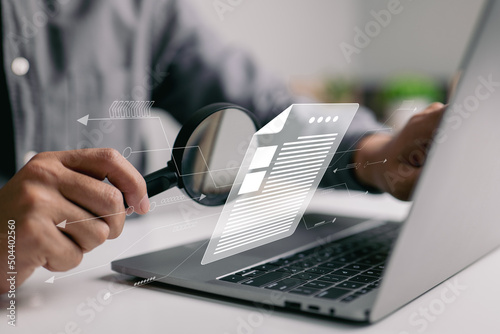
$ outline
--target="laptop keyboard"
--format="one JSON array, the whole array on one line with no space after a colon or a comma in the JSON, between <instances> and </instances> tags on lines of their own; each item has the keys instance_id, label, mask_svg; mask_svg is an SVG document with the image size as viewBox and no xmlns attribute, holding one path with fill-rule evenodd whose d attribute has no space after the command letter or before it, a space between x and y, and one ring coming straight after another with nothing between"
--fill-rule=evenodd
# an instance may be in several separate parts
<instances>
[{"instance_id":1,"label":"laptop keyboard","mask_svg":"<svg viewBox=\"0 0 500 334\"><path fill-rule=\"evenodd\" d=\"M347 303L379 287L388 254L399 231L400 224L389 223L339 240L331 242L282 258L219 278L223 281L266 289L281 291L288 293L340 301Z\"/></svg>"}]
</instances>

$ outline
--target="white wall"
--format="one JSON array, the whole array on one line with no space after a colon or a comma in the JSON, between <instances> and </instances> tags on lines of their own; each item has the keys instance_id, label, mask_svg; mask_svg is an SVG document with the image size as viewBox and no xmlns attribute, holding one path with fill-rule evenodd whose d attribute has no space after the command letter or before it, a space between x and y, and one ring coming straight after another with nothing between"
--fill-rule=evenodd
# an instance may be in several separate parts
<instances>
[{"instance_id":1,"label":"white wall","mask_svg":"<svg viewBox=\"0 0 500 334\"><path fill-rule=\"evenodd\" d=\"M355 5L350 1L314 0L220 0L225 3L241 2L233 11L225 13L223 22L215 11L212 0L191 0L198 8L208 24L230 42L243 46L252 52L263 64L282 76L315 74L321 70L342 71L345 66L345 61L338 47L338 43L348 37L353 26L354 18L356 14Z\"/></svg>"},{"instance_id":2,"label":"white wall","mask_svg":"<svg viewBox=\"0 0 500 334\"><path fill-rule=\"evenodd\" d=\"M484 1L458 0L402 0L402 12L394 16L390 24L385 28L381 32L362 53L358 73L366 80L374 81L383 78L385 74L393 72L405 72L410 71L429 75L437 78L446 80L453 74L458 67L467 46L484 3ZM373 18L369 11L383 9L387 7L388 0L372 0L368 1L357 1L362 6L358 24L365 24Z\"/></svg>"},{"instance_id":3,"label":"white wall","mask_svg":"<svg viewBox=\"0 0 500 334\"><path fill-rule=\"evenodd\" d=\"M389 25L381 30L379 34L373 38L368 46L352 57L352 61L348 63L339 46L343 42L353 44L355 26L362 28L373 19L369 11L387 9L388 0L217 0L229 5L234 10L225 12L222 21L214 7L214 0L191 0L211 28L215 30L230 43L235 43L243 46L252 52L261 63L286 79L300 75L316 75L324 73L339 74L358 77L360 81L376 82L386 77L388 73L396 71L410 71L423 72L440 79L448 79L459 63L484 0L477 1L465 0L401 0L402 13L393 16Z\"/></svg>"}]
</instances>

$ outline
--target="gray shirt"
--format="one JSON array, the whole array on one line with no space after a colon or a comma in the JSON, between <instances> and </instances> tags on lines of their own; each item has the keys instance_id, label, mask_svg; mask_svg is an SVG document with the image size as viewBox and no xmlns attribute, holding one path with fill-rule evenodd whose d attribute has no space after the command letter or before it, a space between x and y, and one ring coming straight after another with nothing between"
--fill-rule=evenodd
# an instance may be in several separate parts
<instances>
[{"instance_id":1,"label":"gray shirt","mask_svg":"<svg viewBox=\"0 0 500 334\"><path fill-rule=\"evenodd\" d=\"M264 124L296 100L282 83L258 68L244 52L224 45L203 26L194 11L183 0L22 0L2 0L4 64L14 123L15 145L18 169L24 164L25 156L31 152L74 149L88 147L112 147L121 151L128 146L137 152L145 148L144 131L153 131L138 121L124 121L118 125L96 121L84 126L76 120L88 114L93 118L109 118L109 108L115 100L153 100L155 107L163 109L182 123L198 108L214 102L232 102L245 107L256 114ZM348 151L369 130L377 128L377 124L370 112L360 109L338 151ZM327 170L322 184L333 185L347 183L350 189L364 189L354 178L351 170L336 173ZM333 160L332 169L344 167L352 161L351 152L337 154ZM145 166L144 155L134 154L129 159L141 172Z\"/></svg>"}]
</instances>

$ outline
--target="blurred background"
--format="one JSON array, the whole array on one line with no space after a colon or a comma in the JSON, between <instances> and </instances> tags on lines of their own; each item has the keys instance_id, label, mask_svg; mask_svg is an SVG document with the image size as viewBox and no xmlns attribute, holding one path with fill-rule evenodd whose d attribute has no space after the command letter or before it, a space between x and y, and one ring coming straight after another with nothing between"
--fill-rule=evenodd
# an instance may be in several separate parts
<instances>
[{"instance_id":1,"label":"blurred background","mask_svg":"<svg viewBox=\"0 0 500 334\"><path fill-rule=\"evenodd\" d=\"M414 112L432 101L446 102L450 83L459 65L483 5L485 1L454 0L280 0L189 0L198 11L201 19L227 43L246 49L261 64L287 82L292 90L299 94L313 97L322 102L360 102L375 111L379 119L384 121L391 115L389 126L399 127Z\"/></svg>"}]
</instances>

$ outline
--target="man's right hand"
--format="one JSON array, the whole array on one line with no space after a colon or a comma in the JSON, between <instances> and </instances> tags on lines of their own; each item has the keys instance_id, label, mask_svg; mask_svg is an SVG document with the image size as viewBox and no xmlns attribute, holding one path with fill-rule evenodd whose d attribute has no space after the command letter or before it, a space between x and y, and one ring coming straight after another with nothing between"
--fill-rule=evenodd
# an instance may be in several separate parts
<instances>
[{"instance_id":1,"label":"man's right hand","mask_svg":"<svg viewBox=\"0 0 500 334\"><path fill-rule=\"evenodd\" d=\"M40 153L31 159L0 191L0 294L9 291L7 272L14 271L8 268L8 246L7 237L9 220L15 221L15 257L16 285L18 286L29 277L36 268L42 266L51 271L65 271L75 267L81 262L83 254L95 248L106 240L115 238L121 233L126 215L123 198L138 214L145 214L150 210L145 181L138 171L121 155L113 149L84 149L72 151ZM55 226L65 220L72 222L61 228ZM106 177L112 185L102 182Z\"/></svg>"}]
</instances>

